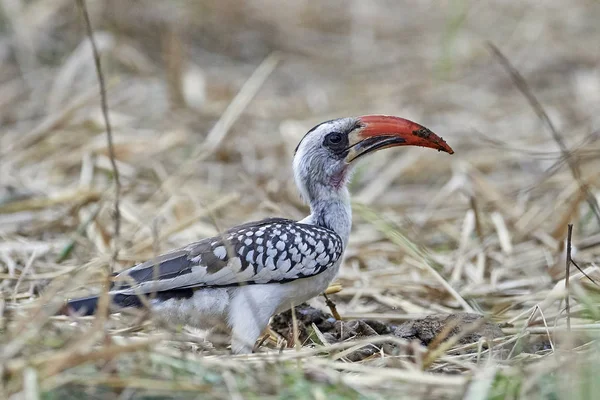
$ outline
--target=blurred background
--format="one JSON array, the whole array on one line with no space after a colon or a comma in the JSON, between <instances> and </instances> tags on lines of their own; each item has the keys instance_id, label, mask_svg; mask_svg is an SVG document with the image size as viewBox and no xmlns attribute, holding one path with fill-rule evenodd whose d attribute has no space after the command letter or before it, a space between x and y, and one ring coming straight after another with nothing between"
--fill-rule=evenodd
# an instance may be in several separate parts
<instances>
[{"instance_id":1,"label":"blurred background","mask_svg":"<svg viewBox=\"0 0 600 400\"><path fill-rule=\"evenodd\" d=\"M356 318L393 312L404 316L461 310L482 312L500 322L525 323L528 309L548 297L554 284L564 277L564 243L567 222L575 223L574 246L582 266L592 275L600 256L599 224L581 187L587 185L593 197L598 195L599 172L600 83L600 3L594 0L398 1L155 0L90 0L86 1L103 67L121 186L121 227L117 270L238 223L270 216L302 218L309 212L294 187L290 162L297 143L309 128L330 118L376 113L397 115L419 122L443 137L455 150L453 157L417 147L384 152L362 162L352 182L356 221L340 280L344 289L334 297L342 315ZM0 225L0 289L7 304L30 304L52 279L71 277L85 265L87 272L61 289L60 298L86 293L99 279L99 266L108 263L115 237L113 223L114 177L109 160L94 61L80 11L72 0L1 0L0 5ZM565 142L577 171L575 178L553 136L488 47L495 44L524 77ZM422 251L430 254L442 279L466 300L463 304L425 266ZM561 316L561 303L549 302L545 311L549 319ZM537 315L529 323L541 323Z\"/></svg>"},{"instance_id":2,"label":"blurred background","mask_svg":"<svg viewBox=\"0 0 600 400\"><path fill-rule=\"evenodd\" d=\"M458 152L451 158L416 150L380 155L354 182L363 201L418 208L406 214L418 218L428 189L438 190L455 168L466 163L487 175L514 202L514 191L542 184L560 156L555 142L486 46L487 40L499 47L523 74L570 146L592 145L597 132L600 97L598 1L545 2L399 1L296 1L283 4L276 1L89 1L89 8L104 69L124 188L138 192L136 196L125 196L123 207L135 207L167 177L185 177L186 185L170 185L170 195L185 197L135 218L147 222L173 212L190 213L188 209L235 192L242 194L241 203L245 213L280 213L302 216L290 177L290 160L293 148L303 133L315 124L334 117L372 113L396 114L422 123L444 137ZM104 189L110 182L94 66L82 21L74 2L66 0L30 1L7 0L2 2L0 121L2 125L2 197L5 202L14 196L55 195L84 186ZM384 185L367 186L393 160ZM218 215L228 224L241 218L234 211ZM246 83L246 89L225 115L225 111ZM82 174L83 164L102 172ZM203 146L209 153L195 161ZM523 197L509 208L524 205ZM465 206L464 200L446 206ZM72 228L72 219L61 222Z\"/></svg>"},{"instance_id":3,"label":"blurred background","mask_svg":"<svg viewBox=\"0 0 600 400\"><path fill-rule=\"evenodd\" d=\"M296 144L306 131L319 122L336 117L373 113L394 114L420 122L445 138L457 152L453 158L416 148L383 153L363 163L352 183L356 201L384 210L393 209L392 219L417 223L418 236L437 236L438 241L448 241L448 234L427 225L443 223L457 231L476 197L480 208L497 212L524 237L539 227L556 241L563 240L565 221L557 213L575 209L589 214L555 141L488 47L488 41L497 46L521 72L579 162L584 178L591 171L590 185L598 182L597 159L600 99L600 26L598 1L547 2L399 1L234 1L136 1L90 0L88 6L104 70L122 184L123 238L126 247L161 230L198 215L217 201L213 211L165 236L159 245L168 247L216 232L214 223L223 226L276 214L300 218L308 211L300 202L291 177L291 157ZM1 201L47 198L51 205L34 203L35 212L1 214L2 234L44 239L48 244L77 228L90 212L100 214L87 228L80 263L107 249L111 237L110 206L112 175L107 150L94 63L82 18L74 2L66 0L30 1L6 0L2 2L2 33L0 44ZM564 200L576 198L565 208Z\"/></svg>"}]
</instances>

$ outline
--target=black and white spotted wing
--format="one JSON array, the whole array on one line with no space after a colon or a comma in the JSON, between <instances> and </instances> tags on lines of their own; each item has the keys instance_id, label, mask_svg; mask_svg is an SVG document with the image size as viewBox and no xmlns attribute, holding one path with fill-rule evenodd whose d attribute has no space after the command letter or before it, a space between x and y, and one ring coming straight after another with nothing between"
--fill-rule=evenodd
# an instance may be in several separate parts
<instances>
[{"instance_id":1,"label":"black and white spotted wing","mask_svg":"<svg viewBox=\"0 0 600 400\"><path fill-rule=\"evenodd\" d=\"M202 240L138 265L119 274L113 292L128 294L136 294L177 289L232 286L248 284L283 283L320 274L339 260L343 251L341 238L334 232L325 228L278 218L244 224L231 229L219 236Z\"/></svg>"}]
</instances>

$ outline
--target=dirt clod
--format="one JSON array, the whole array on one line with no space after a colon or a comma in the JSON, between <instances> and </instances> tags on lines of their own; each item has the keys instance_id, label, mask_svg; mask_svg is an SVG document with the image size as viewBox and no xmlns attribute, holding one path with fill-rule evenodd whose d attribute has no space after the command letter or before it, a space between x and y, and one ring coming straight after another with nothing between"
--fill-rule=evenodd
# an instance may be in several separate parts
<instances>
[{"instance_id":1,"label":"dirt clod","mask_svg":"<svg viewBox=\"0 0 600 400\"><path fill-rule=\"evenodd\" d=\"M398 325L376 320L366 320L336 321L330 314L314 308L305 303L295 308L298 323L299 339L304 344L311 336L313 322L321 332L327 342L332 343L380 335L393 335L410 341L417 340L423 345L427 346L435 340L443 341L455 335L460 335L459 344L466 344L475 342L483 337L491 339L504 336L503 332L497 324L487 321L481 321L484 317L480 315L470 313L438 314L402 323ZM287 311L274 317L271 328L289 340L293 337L292 311ZM349 355L348 358L353 361L363 359L379 351L378 346L368 346Z\"/></svg>"},{"instance_id":2,"label":"dirt clod","mask_svg":"<svg viewBox=\"0 0 600 400\"><path fill-rule=\"evenodd\" d=\"M458 313L454 314L441 314L431 315L421 319L409 321L397 326L393 330L393 335L410 340L418 340L424 345L428 345L451 324L453 326L446 338L459 334L462 334L464 329L470 329L476 323L482 319L482 315L467 313ZM504 336L501 329L497 324L489 322L484 322L482 326L470 333L465 334L459 341L460 344L466 344L476 342L482 337L492 338Z\"/></svg>"}]
</instances>

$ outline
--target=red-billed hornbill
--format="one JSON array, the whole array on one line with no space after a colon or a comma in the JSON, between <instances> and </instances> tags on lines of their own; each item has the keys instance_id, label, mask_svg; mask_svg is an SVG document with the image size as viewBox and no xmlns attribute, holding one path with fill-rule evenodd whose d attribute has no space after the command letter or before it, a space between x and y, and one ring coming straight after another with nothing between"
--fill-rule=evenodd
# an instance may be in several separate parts
<instances>
[{"instance_id":1,"label":"red-billed hornbill","mask_svg":"<svg viewBox=\"0 0 600 400\"><path fill-rule=\"evenodd\" d=\"M155 315L170 323L206 328L218 321L227 325L232 331L232 353L250 353L258 337L267 326L272 315L286 310L324 292L338 272L351 229L351 209L347 183L355 160L374 151L397 146L419 146L432 148L452 154L453 150L438 136L425 127L405 119L391 116L370 115L361 117L341 118L321 123L309 131L297 146L293 161L295 179L304 200L309 203L311 214L299 222L279 217L248 223L231 228L220 235L193 243L126 270L117 275L110 293L113 305L120 307L139 307L149 303ZM66 308L90 315L96 311L98 296L68 301ZM139 296L146 295L148 301L141 301Z\"/></svg>"}]
</instances>

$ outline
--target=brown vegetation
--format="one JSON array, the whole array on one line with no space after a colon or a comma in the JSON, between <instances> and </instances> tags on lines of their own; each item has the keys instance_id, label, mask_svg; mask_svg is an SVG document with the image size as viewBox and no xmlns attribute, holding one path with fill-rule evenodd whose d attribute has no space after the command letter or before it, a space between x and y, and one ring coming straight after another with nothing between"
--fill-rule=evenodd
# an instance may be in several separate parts
<instances>
[{"instance_id":1,"label":"brown vegetation","mask_svg":"<svg viewBox=\"0 0 600 400\"><path fill-rule=\"evenodd\" d=\"M598 349L595 341L600 324L597 286L574 267L570 277L570 331L565 323L565 241L568 223L574 224L573 257L588 276L599 282L600 227L592 205L599 192L600 64L600 2L589 0L563 1L423 2L370 1L278 2L273 0L169 1L87 0L107 89L116 165L120 179L120 233L114 235L115 176L108 147L95 67L84 24L74 0L0 1L0 396L8 398L110 397L141 398L151 392L175 398L400 398L583 398L597 387ZM115 271L238 223L276 215L302 219L307 210L298 197L291 178L291 154L300 137L317 122L335 117L369 113L396 114L422 123L445 138L456 152L452 157L412 148L383 152L362 163L352 183L354 218L352 238L338 281L343 290L330 295L344 321L363 334L328 337L316 326L292 327L292 336L273 332L252 356L234 357L204 341L203 333L189 328L157 326L145 315L118 314L107 318L52 317L65 298L100 291L110 265ZM376 329L364 321L374 321L388 328L436 314L482 313L496 334L475 336L469 345L453 327L435 330L429 342ZM492 42L522 76L535 99L527 98L523 85L490 50ZM324 298L318 298L311 305L327 312ZM549 129L544 112L556 131Z\"/></svg>"}]
</instances>

